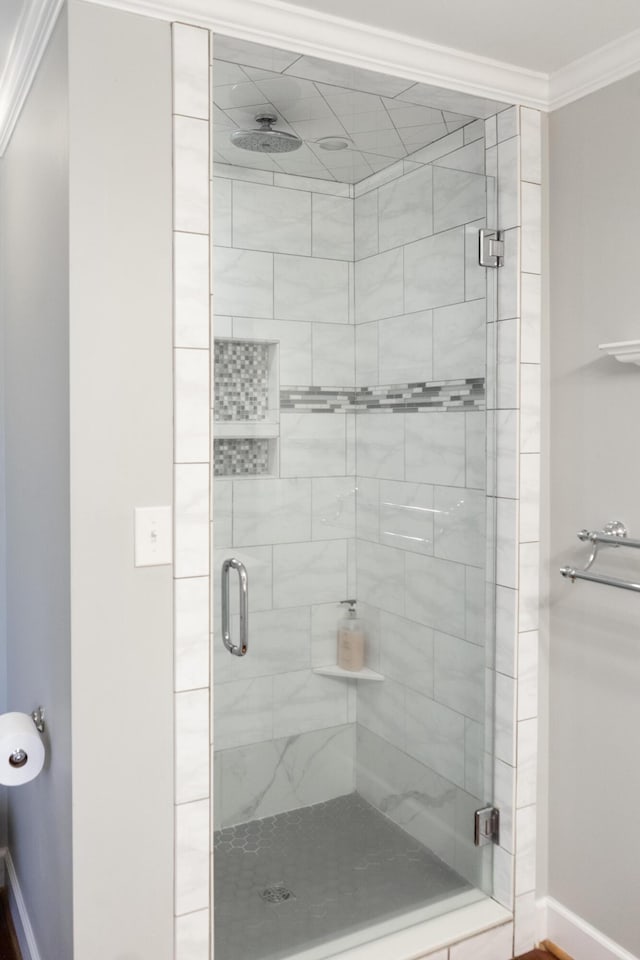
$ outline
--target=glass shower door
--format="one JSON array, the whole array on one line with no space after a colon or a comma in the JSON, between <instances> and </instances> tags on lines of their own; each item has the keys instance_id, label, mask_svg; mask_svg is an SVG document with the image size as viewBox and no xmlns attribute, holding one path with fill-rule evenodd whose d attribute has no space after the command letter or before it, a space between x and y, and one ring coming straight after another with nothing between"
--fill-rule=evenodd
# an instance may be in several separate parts
<instances>
[{"instance_id":1,"label":"glass shower door","mask_svg":"<svg viewBox=\"0 0 640 960\"><path fill-rule=\"evenodd\" d=\"M477 264L478 230L493 225L494 182L485 173L484 123L441 115L440 136L424 147L403 139L406 160L387 159L381 174L352 157L314 177L310 160L268 157L227 147L224 124L219 128L214 183L215 400L214 405L214 767L216 960L263 960L290 957L320 958L491 894L491 846L474 846L474 811L492 800L494 523L487 465L494 449L486 413L493 382L495 278ZM213 73L221 78L220 105L238 83L254 82L277 99L281 76L219 39ZM345 103L360 118L378 97L357 88L359 71L352 70L352 89L297 79L309 102L318 93L345 125ZM338 640L350 599L364 636L364 664L354 670ZM410 111L431 109L388 96L383 107L399 133ZM224 563L230 579L228 617L222 617ZM236 575L246 569L247 593Z\"/></svg>"}]
</instances>

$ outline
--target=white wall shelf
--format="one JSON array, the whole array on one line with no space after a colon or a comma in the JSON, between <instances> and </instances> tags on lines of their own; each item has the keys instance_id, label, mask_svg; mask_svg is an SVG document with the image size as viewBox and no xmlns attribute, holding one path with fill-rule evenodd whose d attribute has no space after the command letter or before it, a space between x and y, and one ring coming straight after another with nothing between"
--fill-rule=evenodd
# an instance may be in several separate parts
<instances>
[{"instance_id":1,"label":"white wall shelf","mask_svg":"<svg viewBox=\"0 0 640 960\"><path fill-rule=\"evenodd\" d=\"M599 350L623 363L632 363L640 366L640 340L629 340L598 345Z\"/></svg>"},{"instance_id":2,"label":"white wall shelf","mask_svg":"<svg viewBox=\"0 0 640 960\"><path fill-rule=\"evenodd\" d=\"M381 682L385 679L383 675L376 672L366 667L358 671L352 671L343 669L336 665L328 665L326 666L313 668L313 673L325 676L354 680L360 680Z\"/></svg>"}]
</instances>

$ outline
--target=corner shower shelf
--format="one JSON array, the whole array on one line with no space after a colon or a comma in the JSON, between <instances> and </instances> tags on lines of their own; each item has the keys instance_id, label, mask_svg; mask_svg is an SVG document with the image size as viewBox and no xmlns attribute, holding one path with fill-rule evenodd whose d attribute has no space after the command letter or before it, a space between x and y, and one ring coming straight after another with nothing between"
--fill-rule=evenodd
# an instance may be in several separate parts
<instances>
[{"instance_id":1,"label":"corner shower shelf","mask_svg":"<svg viewBox=\"0 0 640 960\"><path fill-rule=\"evenodd\" d=\"M343 669L336 665L328 665L319 667L313 668L313 673L325 676L354 680L374 681L379 682L385 679L383 675L372 670L366 667L359 671L351 671Z\"/></svg>"},{"instance_id":2,"label":"corner shower shelf","mask_svg":"<svg viewBox=\"0 0 640 960\"><path fill-rule=\"evenodd\" d=\"M633 363L640 366L640 340L633 340L602 344L598 345L598 349L607 354L624 363Z\"/></svg>"}]
</instances>

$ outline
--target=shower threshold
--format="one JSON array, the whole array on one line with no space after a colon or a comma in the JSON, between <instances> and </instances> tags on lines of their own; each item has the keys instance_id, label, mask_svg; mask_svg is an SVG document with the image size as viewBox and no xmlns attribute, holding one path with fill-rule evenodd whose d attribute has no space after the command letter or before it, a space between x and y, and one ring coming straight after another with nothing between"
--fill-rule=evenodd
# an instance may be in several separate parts
<instances>
[{"instance_id":1,"label":"shower threshold","mask_svg":"<svg viewBox=\"0 0 640 960\"><path fill-rule=\"evenodd\" d=\"M427 849L354 793L312 806L216 831L214 854L215 960L282 960L293 957L317 960L442 913L486 898Z\"/></svg>"}]
</instances>

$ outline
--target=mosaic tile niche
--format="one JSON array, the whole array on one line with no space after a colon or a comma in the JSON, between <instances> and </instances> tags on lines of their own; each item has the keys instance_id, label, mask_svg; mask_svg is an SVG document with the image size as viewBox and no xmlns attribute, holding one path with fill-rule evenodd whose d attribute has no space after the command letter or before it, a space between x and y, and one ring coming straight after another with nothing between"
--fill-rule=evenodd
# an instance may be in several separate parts
<instances>
[{"instance_id":1,"label":"mosaic tile niche","mask_svg":"<svg viewBox=\"0 0 640 960\"><path fill-rule=\"evenodd\" d=\"M214 342L214 418L218 427L218 435L214 441L214 475L232 477L254 477L271 475L276 458L277 404L276 344L259 341L220 339ZM251 435L256 425L266 426L273 423L273 437Z\"/></svg>"}]
</instances>

